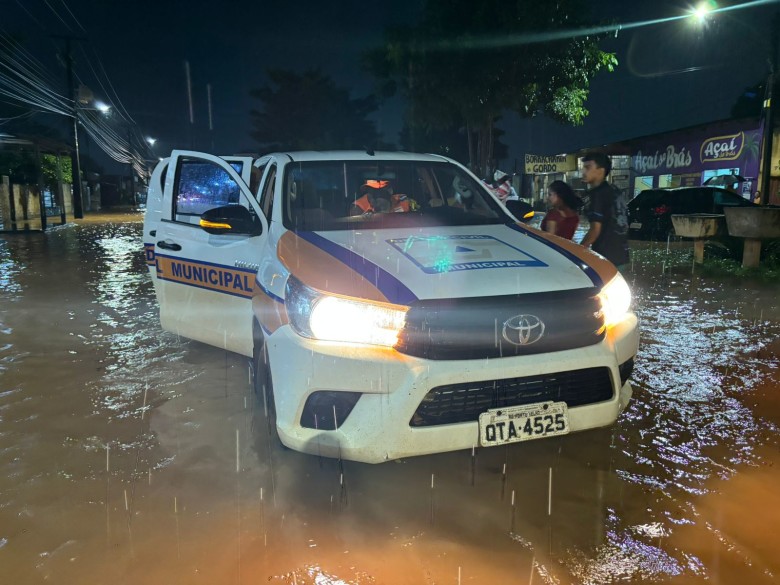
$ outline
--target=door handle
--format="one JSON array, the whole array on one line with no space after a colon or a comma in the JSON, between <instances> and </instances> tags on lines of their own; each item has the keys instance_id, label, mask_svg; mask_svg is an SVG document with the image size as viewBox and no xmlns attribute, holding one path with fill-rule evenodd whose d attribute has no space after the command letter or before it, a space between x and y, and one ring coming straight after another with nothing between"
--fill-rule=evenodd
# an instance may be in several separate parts
<instances>
[{"instance_id":1,"label":"door handle","mask_svg":"<svg viewBox=\"0 0 780 585\"><path fill-rule=\"evenodd\" d=\"M176 251L180 251L182 249L181 245L174 243L163 241L158 241L157 246L163 249Z\"/></svg>"}]
</instances>

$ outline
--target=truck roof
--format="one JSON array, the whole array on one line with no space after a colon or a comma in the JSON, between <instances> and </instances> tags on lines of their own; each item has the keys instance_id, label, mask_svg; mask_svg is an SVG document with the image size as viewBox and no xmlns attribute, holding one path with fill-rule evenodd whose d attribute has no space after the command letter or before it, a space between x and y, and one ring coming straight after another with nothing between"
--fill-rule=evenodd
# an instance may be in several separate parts
<instances>
[{"instance_id":1,"label":"truck roof","mask_svg":"<svg viewBox=\"0 0 780 585\"><path fill-rule=\"evenodd\" d=\"M297 151L268 153L268 155L285 155L298 162L341 160L410 160L434 162L448 162L448 158L438 155L411 153L407 152L389 151L376 151L371 154L365 151L351 150L335 150L333 151Z\"/></svg>"}]
</instances>

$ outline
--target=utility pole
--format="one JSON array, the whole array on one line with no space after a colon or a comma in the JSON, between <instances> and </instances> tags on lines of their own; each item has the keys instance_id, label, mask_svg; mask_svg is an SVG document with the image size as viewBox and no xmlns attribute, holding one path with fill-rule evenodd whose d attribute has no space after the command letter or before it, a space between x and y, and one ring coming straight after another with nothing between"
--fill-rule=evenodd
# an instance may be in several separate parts
<instances>
[{"instance_id":1,"label":"utility pole","mask_svg":"<svg viewBox=\"0 0 780 585\"><path fill-rule=\"evenodd\" d=\"M135 182L135 175L133 165L132 142L132 137L131 126L128 124L125 126L127 135L129 162L128 160L130 175L130 184L132 200L134 206L138 206L137 205Z\"/></svg>"},{"instance_id":2,"label":"utility pole","mask_svg":"<svg viewBox=\"0 0 780 585\"><path fill-rule=\"evenodd\" d=\"M780 34L777 30L780 26L780 11L773 16L770 49L771 53L768 60L770 69L766 85L763 115L764 119L762 173L760 186L761 192L761 206L768 205L772 195L770 192L772 157L774 130L774 115L775 107L773 101L773 90L777 75L778 51L780 48Z\"/></svg>"},{"instance_id":3,"label":"utility pole","mask_svg":"<svg viewBox=\"0 0 780 585\"><path fill-rule=\"evenodd\" d=\"M78 116L78 104L79 100L78 91L75 82L73 68L73 60L71 46L71 41L82 41L87 39L65 35L51 35L55 38L61 38L65 40L65 57L68 93L73 100L73 149L71 153L72 173L73 177L72 182L72 193L74 217L78 219L83 218L83 205L79 148L78 127L79 123Z\"/></svg>"}]
</instances>

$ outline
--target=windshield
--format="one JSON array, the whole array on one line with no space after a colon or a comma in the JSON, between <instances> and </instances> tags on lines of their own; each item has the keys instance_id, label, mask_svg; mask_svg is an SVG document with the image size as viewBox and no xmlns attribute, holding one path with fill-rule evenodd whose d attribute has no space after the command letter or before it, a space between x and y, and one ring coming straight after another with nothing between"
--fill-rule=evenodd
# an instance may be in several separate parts
<instances>
[{"instance_id":1,"label":"windshield","mask_svg":"<svg viewBox=\"0 0 780 585\"><path fill-rule=\"evenodd\" d=\"M284 224L288 229L310 231L349 230L451 225L480 225L506 222L511 219L480 183L456 165L445 162L411 161L317 161L295 163L287 166L284 181Z\"/></svg>"}]
</instances>

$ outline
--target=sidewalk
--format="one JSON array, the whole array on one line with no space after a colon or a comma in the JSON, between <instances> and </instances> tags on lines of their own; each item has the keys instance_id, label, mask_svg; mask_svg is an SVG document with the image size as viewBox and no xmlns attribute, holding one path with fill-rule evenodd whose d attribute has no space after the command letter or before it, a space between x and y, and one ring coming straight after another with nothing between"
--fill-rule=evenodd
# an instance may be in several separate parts
<instances>
[{"instance_id":1,"label":"sidewalk","mask_svg":"<svg viewBox=\"0 0 780 585\"><path fill-rule=\"evenodd\" d=\"M73 223L80 224L113 223L128 223L143 222L145 210L141 210L125 208L113 209L97 212L86 212L83 219L70 219Z\"/></svg>"}]
</instances>

